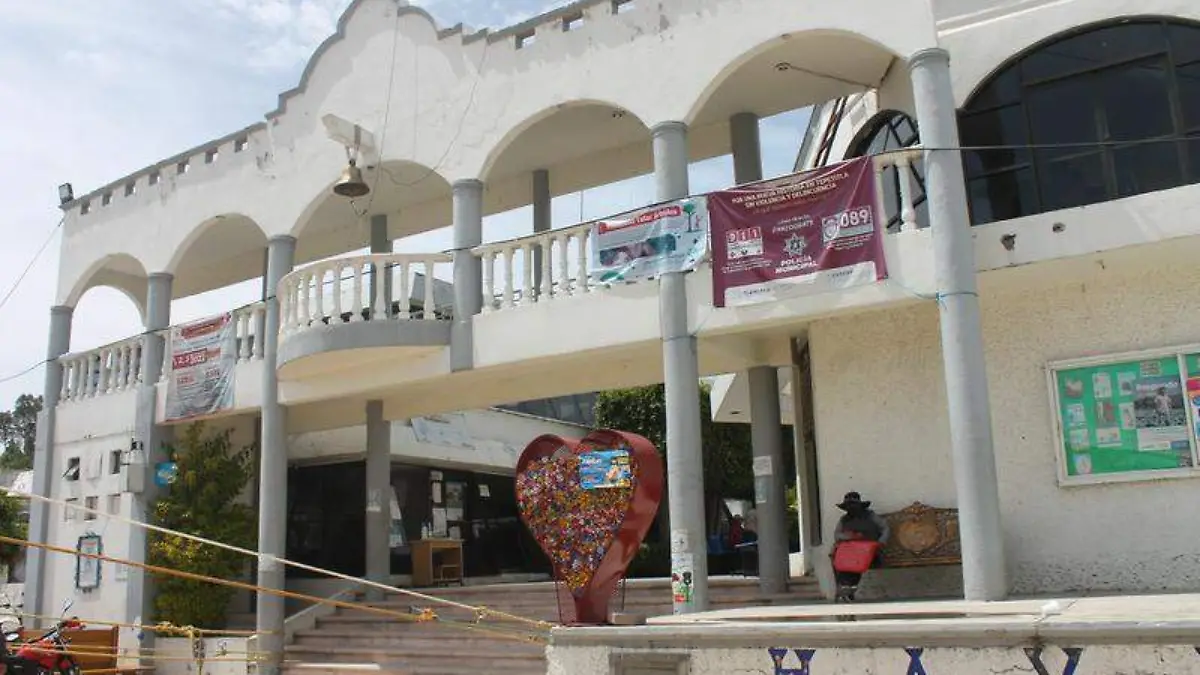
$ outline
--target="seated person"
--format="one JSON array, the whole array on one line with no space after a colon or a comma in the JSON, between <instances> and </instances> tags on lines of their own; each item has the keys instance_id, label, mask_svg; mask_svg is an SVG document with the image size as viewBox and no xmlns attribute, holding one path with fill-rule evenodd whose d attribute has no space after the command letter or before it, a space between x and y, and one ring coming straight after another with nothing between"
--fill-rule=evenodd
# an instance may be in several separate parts
<instances>
[{"instance_id":1,"label":"seated person","mask_svg":"<svg viewBox=\"0 0 1200 675\"><path fill-rule=\"evenodd\" d=\"M834 536L837 543L853 540L866 540L879 542L882 546L886 544L890 536L890 528L885 519L870 509L871 502L862 499L860 493L853 491L846 493L842 502L836 506L846 513L839 520L835 529ZM848 572L835 571L838 588L838 599L852 601L862 577L862 573ZM873 566L878 566L882 560L878 553Z\"/></svg>"}]
</instances>

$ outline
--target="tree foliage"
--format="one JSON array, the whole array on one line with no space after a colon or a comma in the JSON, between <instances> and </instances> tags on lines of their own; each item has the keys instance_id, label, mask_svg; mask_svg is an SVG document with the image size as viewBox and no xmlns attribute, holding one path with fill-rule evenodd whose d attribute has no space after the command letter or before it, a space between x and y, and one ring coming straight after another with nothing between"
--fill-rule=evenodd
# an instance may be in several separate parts
<instances>
[{"instance_id":1,"label":"tree foliage","mask_svg":"<svg viewBox=\"0 0 1200 675\"><path fill-rule=\"evenodd\" d=\"M702 383L700 394L703 470L706 493L727 498L752 499L754 494L752 467L752 451L749 425L716 423L712 419L709 386ZM602 392L598 395L595 411L598 426L642 435L655 445L666 461L666 410L664 386L660 385Z\"/></svg>"},{"instance_id":2,"label":"tree foliage","mask_svg":"<svg viewBox=\"0 0 1200 675\"><path fill-rule=\"evenodd\" d=\"M178 470L176 480L154 506L154 523L162 527L249 549L256 548L256 518L253 509L238 501L253 474L252 467L253 448L233 449L229 431L206 433L201 423L186 427L173 451ZM232 588L173 577L160 578L155 602L159 621L167 621L179 626L219 629L224 627L227 608L234 593ZM223 579L233 579L244 574L249 561L241 554L170 535L152 533L149 556L151 564Z\"/></svg>"},{"instance_id":3,"label":"tree foliage","mask_svg":"<svg viewBox=\"0 0 1200 675\"><path fill-rule=\"evenodd\" d=\"M0 493L0 535L11 538L23 540L27 538L27 526L22 517L24 504L22 498L4 493ZM24 553L22 546L11 544L0 544L0 564L12 567L23 557Z\"/></svg>"},{"instance_id":4,"label":"tree foliage","mask_svg":"<svg viewBox=\"0 0 1200 675\"><path fill-rule=\"evenodd\" d=\"M0 468L12 470L24 470L32 468L32 460L35 447L37 418L43 407L43 397L29 394L21 394L16 400L12 410L0 412L0 448L3 452L0 456Z\"/></svg>"}]
</instances>

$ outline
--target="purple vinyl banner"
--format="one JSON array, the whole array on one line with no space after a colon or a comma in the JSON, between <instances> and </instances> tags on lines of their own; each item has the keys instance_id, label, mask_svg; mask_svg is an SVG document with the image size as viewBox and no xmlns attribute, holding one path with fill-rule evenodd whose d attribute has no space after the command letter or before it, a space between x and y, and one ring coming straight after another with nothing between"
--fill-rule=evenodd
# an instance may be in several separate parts
<instances>
[{"instance_id":1,"label":"purple vinyl banner","mask_svg":"<svg viewBox=\"0 0 1200 675\"><path fill-rule=\"evenodd\" d=\"M887 277L883 245L883 224L879 220L875 177L871 157L864 157L777 179L708 194L712 246L714 305L718 307L750 305L875 283Z\"/></svg>"}]
</instances>

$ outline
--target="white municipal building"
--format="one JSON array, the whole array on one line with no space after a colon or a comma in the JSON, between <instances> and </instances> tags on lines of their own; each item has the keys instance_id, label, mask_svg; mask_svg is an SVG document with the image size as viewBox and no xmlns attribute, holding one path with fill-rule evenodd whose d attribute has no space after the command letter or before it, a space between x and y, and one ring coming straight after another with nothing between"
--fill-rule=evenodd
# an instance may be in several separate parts
<instances>
[{"instance_id":1,"label":"white municipal building","mask_svg":"<svg viewBox=\"0 0 1200 675\"><path fill-rule=\"evenodd\" d=\"M841 495L855 489L888 514L918 502L936 510L902 541L915 558L940 545L949 562L879 572L880 592L892 597L962 593L970 601L1073 591L1200 590L1200 402L1200 311L1200 4L1192 0L580 0L508 29L482 32L436 25L426 12L396 0L355 0L291 89L261 121L63 202L66 217L52 327L34 492L142 520L154 495L158 447L171 437L171 301L262 277L262 302L228 310L235 346L226 402L208 421L262 447L256 486L261 552L284 557L297 485L320 484L320 464L305 463L299 438L367 424L344 453L367 458L334 501L397 490L395 447L426 420L523 401L561 401L607 389L666 382L671 542L695 561L696 587L683 613L707 606L698 378L714 375L713 416L754 426L761 584L768 592L803 574L831 535ZM873 156L886 279L819 293L799 290L743 307L713 306L713 255L691 271L625 284L599 284L592 268L592 225L550 229L551 198L652 173L660 202L689 196L688 164L732 153L737 184L763 180L758 119L805 107L814 109L796 170ZM148 615L142 574L104 575L97 593L78 595L73 558L30 553L26 610L50 615L65 596L125 621ZM73 308L88 288L117 287L138 303L145 329L116 345L68 355ZM510 476L517 451L538 432L579 433L589 422L578 407L563 423L505 426L495 459L410 456L422 486L459 466ZM35 503L30 538L69 548L99 524ZM358 562L315 560L383 581L394 571L387 536L350 537ZM483 218L532 204L533 217L523 238L483 245ZM117 521L104 528L106 554L142 561L145 537ZM799 486L802 550L789 564L781 503L789 485ZM393 241L452 225L452 250L394 254ZM266 597L256 605L258 629L281 631L283 603ZM335 193L350 157L370 192L352 198ZM257 582L282 588L284 570L266 558ZM511 489L512 480L485 491L469 471L461 477L472 495ZM388 528L390 520L368 505L366 528ZM793 425L794 448L780 442L779 425Z\"/></svg>"}]
</instances>

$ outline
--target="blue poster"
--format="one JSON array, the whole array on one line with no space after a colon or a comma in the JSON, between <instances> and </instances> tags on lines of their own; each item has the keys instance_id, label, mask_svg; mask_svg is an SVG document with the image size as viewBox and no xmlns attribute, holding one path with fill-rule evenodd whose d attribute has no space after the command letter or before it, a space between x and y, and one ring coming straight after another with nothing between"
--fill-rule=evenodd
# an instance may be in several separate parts
<instances>
[{"instance_id":1,"label":"blue poster","mask_svg":"<svg viewBox=\"0 0 1200 675\"><path fill-rule=\"evenodd\" d=\"M178 465L174 462L163 462L156 465L154 478L157 486L164 487L173 484L178 476Z\"/></svg>"},{"instance_id":2,"label":"blue poster","mask_svg":"<svg viewBox=\"0 0 1200 675\"><path fill-rule=\"evenodd\" d=\"M580 463L579 470L581 487L588 490L610 488L627 488L632 486L632 474L629 451L621 449L614 450L599 450L585 453L580 456Z\"/></svg>"}]
</instances>

